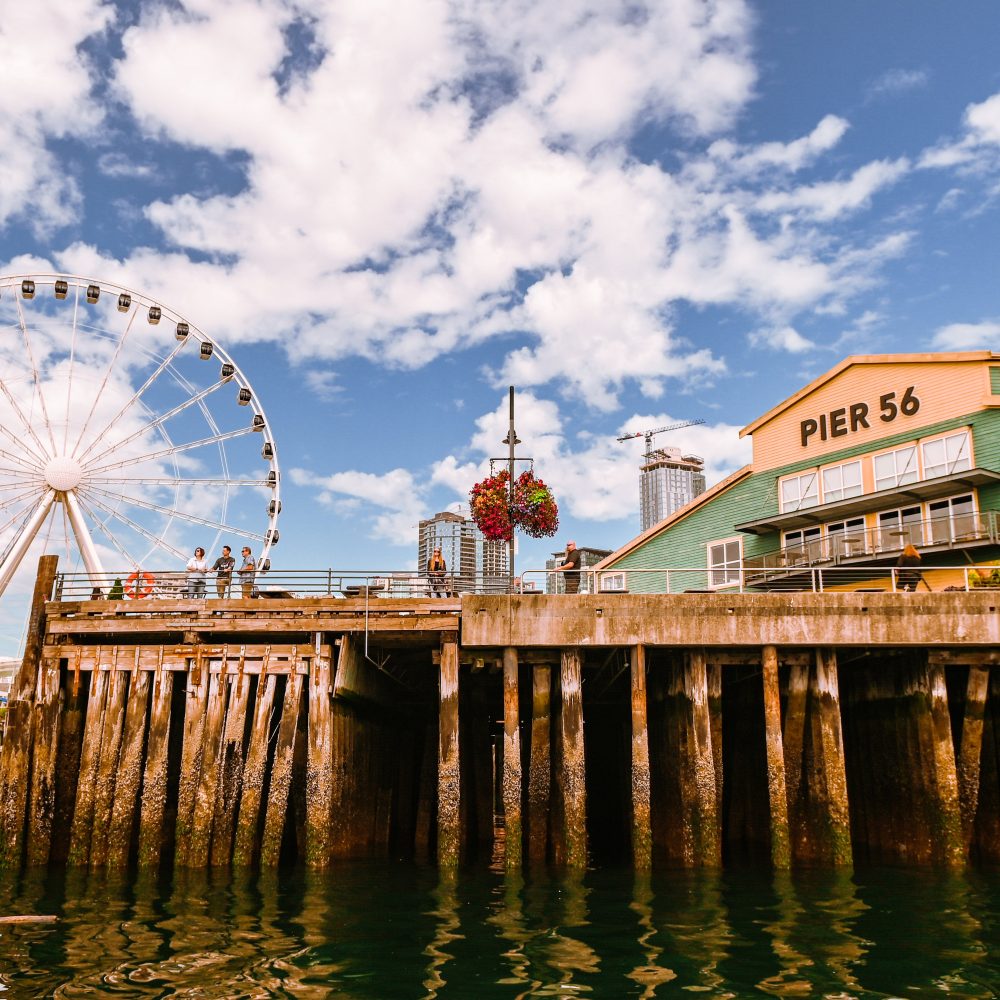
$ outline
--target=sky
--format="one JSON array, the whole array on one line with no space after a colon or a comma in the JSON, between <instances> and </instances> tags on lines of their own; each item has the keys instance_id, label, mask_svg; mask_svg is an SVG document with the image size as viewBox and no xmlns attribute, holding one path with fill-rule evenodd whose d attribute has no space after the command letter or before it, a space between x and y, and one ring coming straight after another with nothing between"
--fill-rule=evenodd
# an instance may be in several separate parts
<instances>
[{"instance_id":1,"label":"sky","mask_svg":"<svg viewBox=\"0 0 1000 1000\"><path fill-rule=\"evenodd\" d=\"M704 456L710 484L750 460L738 430L850 354L997 348L1000 341L997 238L1000 207L1000 9L994 0L967 0L958 8L922 0L824 4L739 0L635 2L487 0L173 0L111 3L98 0L6 0L0 20L0 274L59 271L117 283L159 300L209 334L239 364L268 415L282 471L281 539L273 567L413 569L419 519L467 503L469 488L505 450L508 386L515 385L519 448L558 497L561 527L555 539L519 539L518 569L538 568L569 537L586 546L617 548L639 531L638 472L642 441L617 442L623 433L699 418L705 422L656 439ZM31 576L22 573L0 606L0 654L17 651Z\"/></svg>"}]
</instances>

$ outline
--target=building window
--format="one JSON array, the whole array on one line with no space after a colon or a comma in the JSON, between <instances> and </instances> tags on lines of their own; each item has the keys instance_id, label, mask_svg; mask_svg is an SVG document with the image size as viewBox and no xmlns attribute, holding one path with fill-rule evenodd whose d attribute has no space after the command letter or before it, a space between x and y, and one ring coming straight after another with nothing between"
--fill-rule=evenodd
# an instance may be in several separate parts
<instances>
[{"instance_id":1,"label":"building window","mask_svg":"<svg viewBox=\"0 0 1000 1000\"><path fill-rule=\"evenodd\" d=\"M891 488L917 481L919 477L916 447L911 445L906 447L874 456L873 462L875 489L880 490Z\"/></svg>"},{"instance_id":2,"label":"building window","mask_svg":"<svg viewBox=\"0 0 1000 1000\"><path fill-rule=\"evenodd\" d=\"M780 503L782 512L793 511L819 505L819 482L817 472L813 471L806 474L784 478L780 482Z\"/></svg>"},{"instance_id":3,"label":"building window","mask_svg":"<svg viewBox=\"0 0 1000 1000\"><path fill-rule=\"evenodd\" d=\"M823 545L821 528L817 526L784 533L784 549L786 564L791 565L799 565L810 564L823 558L822 549Z\"/></svg>"},{"instance_id":4,"label":"building window","mask_svg":"<svg viewBox=\"0 0 1000 1000\"><path fill-rule=\"evenodd\" d=\"M989 371L991 391L991 395L1000 395L1000 367L990 367Z\"/></svg>"},{"instance_id":5,"label":"building window","mask_svg":"<svg viewBox=\"0 0 1000 1000\"><path fill-rule=\"evenodd\" d=\"M979 523L976 515L973 497L970 493L933 502L928 505L929 520L928 530L932 544L944 544L956 541L973 540L980 536Z\"/></svg>"},{"instance_id":6,"label":"building window","mask_svg":"<svg viewBox=\"0 0 1000 1000\"><path fill-rule=\"evenodd\" d=\"M921 446L925 479L935 478L970 469L972 465L969 431L965 430L961 432L923 442Z\"/></svg>"},{"instance_id":7,"label":"building window","mask_svg":"<svg viewBox=\"0 0 1000 1000\"><path fill-rule=\"evenodd\" d=\"M828 524L826 528L830 557L836 559L866 554L868 548L864 517L858 517Z\"/></svg>"},{"instance_id":8,"label":"building window","mask_svg":"<svg viewBox=\"0 0 1000 1000\"><path fill-rule=\"evenodd\" d=\"M914 506L896 510L880 512L878 516L878 548L882 551L890 551L902 549L908 544L919 546L924 544L921 506Z\"/></svg>"},{"instance_id":9,"label":"building window","mask_svg":"<svg viewBox=\"0 0 1000 1000\"><path fill-rule=\"evenodd\" d=\"M740 583L741 575L741 547L742 543L740 539L732 539L724 541L709 543L708 548L709 584L713 587L718 587Z\"/></svg>"},{"instance_id":10,"label":"building window","mask_svg":"<svg viewBox=\"0 0 1000 1000\"><path fill-rule=\"evenodd\" d=\"M612 572L604 572L600 574L599 583L599 590L601 593L612 592L626 592L627 587L626 578L626 573L622 571L616 571Z\"/></svg>"},{"instance_id":11,"label":"building window","mask_svg":"<svg viewBox=\"0 0 1000 1000\"><path fill-rule=\"evenodd\" d=\"M822 470L823 502L826 503L861 495L863 491L861 461L859 460Z\"/></svg>"}]
</instances>

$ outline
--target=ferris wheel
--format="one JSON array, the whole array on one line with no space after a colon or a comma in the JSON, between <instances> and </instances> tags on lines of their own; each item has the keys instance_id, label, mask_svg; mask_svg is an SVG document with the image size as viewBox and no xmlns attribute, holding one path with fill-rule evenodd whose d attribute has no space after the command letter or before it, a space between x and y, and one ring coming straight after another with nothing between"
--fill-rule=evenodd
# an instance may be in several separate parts
<instances>
[{"instance_id":1,"label":"ferris wheel","mask_svg":"<svg viewBox=\"0 0 1000 1000\"><path fill-rule=\"evenodd\" d=\"M279 540L280 478L273 433L250 382L220 344L157 300L117 285L69 275L35 274L0 277L0 595L33 545L67 556L97 583L106 570L183 567L197 545L211 555L223 544L251 547L259 567L268 568L270 548Z\"/></svg>"}]
</instances>

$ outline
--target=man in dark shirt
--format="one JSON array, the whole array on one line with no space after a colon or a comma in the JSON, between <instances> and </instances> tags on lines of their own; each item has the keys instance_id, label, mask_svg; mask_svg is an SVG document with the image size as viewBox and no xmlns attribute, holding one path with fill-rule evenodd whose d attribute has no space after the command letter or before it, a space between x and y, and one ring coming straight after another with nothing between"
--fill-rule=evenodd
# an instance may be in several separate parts
<instances>
[{"instance_id":1,"label":"man in dark shirt","mask_svg":"<svg viewBox=\"0 0 1000 1000\"><path fill-rule=\"evenodd\" d=\"M579 590L580 574L579 570L580 566L581 553L576 547L575 541L569 540L566 546L566 562L556 567L556 569L565 573L565 594L577 594Z\"/></svg>"},{"instance_id":2,"label":"man in dark shirt","mask_svg":"<svg viewBox=\"0 0 1000 1000\"><path fill-rule=\"evenodd\" d=\"M214 562L212 569L216 574L216 586L218 597L223 598L227 596L230 587L232 575L236 560L232 557L230 545L223 545L221 556Z\"/></svg>"}]
</instances>

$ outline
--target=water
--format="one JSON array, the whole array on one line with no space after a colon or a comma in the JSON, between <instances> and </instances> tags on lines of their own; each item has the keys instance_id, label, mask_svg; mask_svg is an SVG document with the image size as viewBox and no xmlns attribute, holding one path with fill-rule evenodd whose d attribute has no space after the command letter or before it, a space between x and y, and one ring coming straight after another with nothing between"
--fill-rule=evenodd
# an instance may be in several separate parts
<instances>
[{"instance_id":1,"label":"water","mask_svg":"<svg viewBox=\"0 0 1000 1000\"><path fill-rule=\"evenodd\" d=\"M366 863L321 874L293 871L256 876L214 872L155 876L36 872L0 885L0 914L57 913L55 925L0 925L0 991L15 997L333 997L348 1000L437 997L488 998L750 997L762 995L800 997L995 997L1000 993L1000 874L866 870L850 874L819 872L783 877L760 872L666 873L647 881L624 871L594 871L580 877L509 878L493 872L465 873L443 880L434 869L410 865Z\"/></svg>"}]
</instances>

